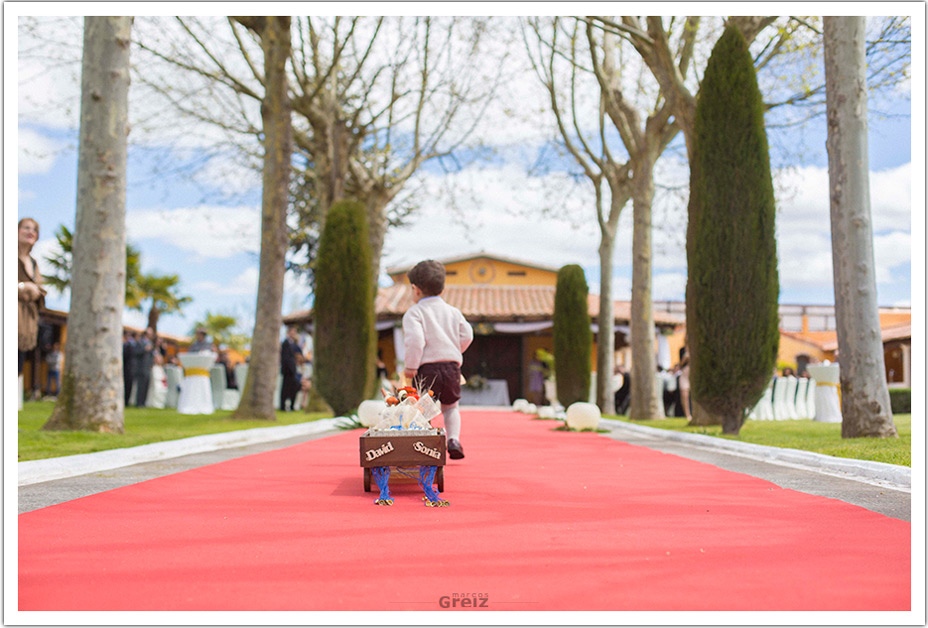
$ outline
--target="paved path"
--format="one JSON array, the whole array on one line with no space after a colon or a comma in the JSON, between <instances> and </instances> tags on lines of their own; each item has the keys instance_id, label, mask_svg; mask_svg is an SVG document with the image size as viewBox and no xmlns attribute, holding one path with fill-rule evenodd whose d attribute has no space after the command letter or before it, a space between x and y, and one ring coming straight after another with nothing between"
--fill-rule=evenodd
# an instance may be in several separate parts
<instances>
[{"instance_id":1,"label":"paved path","mask_svg":"<svg viewBox=\"0 0 928 628\"><path fill-rule=\"evenodd\" d=\"M611 430L603 436L712 464L724 469L765 479L781 487L840 500L898 519L911 521L911 490L905 479L910 470L894 465L863 463L856 465L851 461L813 454L768 448L676 432L671 432L604 419L600 427ZM329 424L320 424L320 429L294 436L282 436L277 439L152 460L109 469L82 473L77 469L68 477L19 485L19 514L100 492L239 457L289 446L339 433ZM134 462L137 458L127 456L125 460ZM179 452L184 446L178 441Z\"/></svg>"}]
</instances>

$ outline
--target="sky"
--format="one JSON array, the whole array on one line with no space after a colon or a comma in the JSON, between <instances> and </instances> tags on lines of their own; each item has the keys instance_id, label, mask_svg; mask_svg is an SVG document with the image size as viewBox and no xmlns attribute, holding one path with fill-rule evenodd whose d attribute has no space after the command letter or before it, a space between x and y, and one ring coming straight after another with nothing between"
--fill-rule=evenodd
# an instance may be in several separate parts
<instances>
[{"instance_id":1,"label":"sky","mask_svg":"<svg viewBox=\"0 0 928 628\"><path fill-rule=\"evenodd\" d=\"M481 252L553 266L575 263L584 267L592 292L599 292L598 231L591 203L593 187L585 180L562 172L528 173L553 122L539 109L526 121L491 110L477 134L497 149L495 158L448 175L433 167L423 168L415 183L415 200L420 209L406 225L388 232L381 269ZM194 298L182 313L161 316L160 331L186 336L206 312L236 316L240 332L250 335L254 319L260 223L260 175L230 162L216 162L208 171L185 177L167 172L158 138L146 137L129 147L126 235L141 251L142 273L180 275L180 293ZM40 239L33 252L43 270L55 248L54 234L59 225L74 226L77 160L77 88L74 68L20 60L16 52L16 15L30 15L29 6L6 5L5 36L5 137L17 137L15 160L6 144L4 217L8 239L19 217L34 217L41 225ZM878 299L881 306L912 306L913 258L924 260L924 55L913 54L913 81L879 103L869 116L870 180ZM822 116L799 130L768 130L777 194L777 227L781 304L833 304L825 120ZM653 299L683 301L686 279L685 248L685 195L663 189L686 186L686 165L668 158L659 164L655 209ZM622 213L613 270L615 299L631 299L631 204ZM499 108L507 109L545 101L527 64L503 92ZM287 273L283 314L309 307L309 291L301 280ZM69 295L50 292L47 307L68 310ZM125 324L144 327L147 312L126 311ZM130 116L144 117L144 104L130 97ZM914 19L913 33L923 52L923 20ZM175 128L172 133L195 134L195 129ZM59 106L70 99L74 103L69 112ZM499 5L518 12L526 5ZM913 197L919 204L913 225ZM209 5L200 7L212 13L220 9ZM908 12L915 5L893 5ZM920 174L913 190L912 171ZM380 283L390 284L384 272ZM916 302L924 295L916 288ZM455 190L453 205L448 191Z\"/></svg>"}]
</instances>

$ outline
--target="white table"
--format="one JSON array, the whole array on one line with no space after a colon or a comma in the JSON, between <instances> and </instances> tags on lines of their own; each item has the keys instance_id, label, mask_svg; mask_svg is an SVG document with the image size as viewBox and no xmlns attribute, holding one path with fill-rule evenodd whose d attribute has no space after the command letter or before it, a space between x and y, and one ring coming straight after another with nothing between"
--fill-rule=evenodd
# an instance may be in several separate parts
<instances>
[{"instance_id":1,"label":"white table","mask_svg":"<svg viewBox=\"0 0 928 628\"><path fill-rule=\"evenodd\" d=\"M838 423L842 422L840 398L840 375L839 365L835 364L827 365L810 365L806 367L808 372L815 382L815 421L823 422Z\"/></svg>"},{"instance_id":2,"label":"white table","mask_svg":"<svg viewBox=\"0 0 928 628\"><path fill-rule=\"evenodd\" d=\"M483 389L477 390L468 389L462 386L461 393L460 405L497 406L510 406L508 383L506 379L494 379L492 380L487 380L487 384Z\"/></svg>"},{"instance_id":3,"label":"white table","mask_svg":"<svg viewBox=\"0 0 928 628\"><path fill-rule=\"evenodd\" d=\"M214 410L210 377L210 369L216 358L215 354L209 352L191 353L179 353L179 359L184 369L184 377L178 402L178 413L183 414L212 414Z\"/></svg>"}]
</instances>

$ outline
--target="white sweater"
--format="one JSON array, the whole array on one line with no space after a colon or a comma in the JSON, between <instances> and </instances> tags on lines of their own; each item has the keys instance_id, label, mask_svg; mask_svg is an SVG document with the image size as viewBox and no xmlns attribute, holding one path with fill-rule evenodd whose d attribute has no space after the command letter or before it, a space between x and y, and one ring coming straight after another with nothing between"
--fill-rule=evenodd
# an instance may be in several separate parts
<instances>
[{"instance_id":1,"label":"white sweater","mask_svg":"<svg viewBox=\"0 0 928 628\"><path fill-rule=\"evenodd\" d=\"M472 327L466 320L460 310L448 304L439 296L422 298L407 311L403 318L403 328L405 340L405 367L416 370L423 364L437 362L455 362L462 365L463 359L462 354L472 342L474 336Z\"/></svg>"}]
</instances>

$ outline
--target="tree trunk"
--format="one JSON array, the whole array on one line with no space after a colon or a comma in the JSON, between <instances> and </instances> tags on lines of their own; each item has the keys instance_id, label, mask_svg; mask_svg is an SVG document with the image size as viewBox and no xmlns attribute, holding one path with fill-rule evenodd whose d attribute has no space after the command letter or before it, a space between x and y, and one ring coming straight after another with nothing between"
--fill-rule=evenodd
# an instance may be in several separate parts
<instances>
[{"instance_id":1,"label":"tree trunk","mask_svg":"<svg viewBox=\"0 0 928 628\"><path fill-rule=\"evenodd\" d=\"M615 398L611 383L614 371L615 336L614 327L614 302L612 293L613 265L616 232L621 211L628 199L619 186L610 181L610 210L607 220L602 219L602 199L599 184L594 182L596 186L596 210L599 221L601 238L599 247L600 267L600 285L596 364L597 368L596 402L603 414L615 414Z\"/></svg>"},{"instance_id":2,"label":"tree trunk","mask_svg":"<svg viewBox=\"0 0 928 628\"><path fill-rule=\"evenodd\" d=\"M654 190L651 161L646 157L639 161L635 170L635 190L633 200L633 256L631 313L630 326L632 362L629 418L645 420L664 418L662 393L657 390L656 381L655 326L651 290L652 261L651 248L651 219Z\"/></svg>"},{"instance_id":3,"label":"tree trunk","mask_svg":"<svg viewBox=\"0 0 928 628\"><path fill-rule=\"evenodd\" d=\"M387 225L386 208L394 195L384 193L378 190L372 190L365 195L367 210L371 259L372 284L375 291L375 298L379 280L380 268Z\"/></svg>"},{"instance_id":4,"label":"tree trunk","mask_svg":"<svg viewBox=\"0 0 928 628\"><path fill-rule=\"evenodd\" d=\"M282 324L282 312L285 259L288 243L286 217L292 148L292 127L286 68L290 50L290 16L260 18L258 31L264 55L266 91L261 107L264 139L261 252L255 323L250 364L238 408L231 416L237 419L256 418L275 421L274 396L280 365L280 331Z\"/></svg>"},{"instance_id":5,"label":"tree trunk","mask_svg":"<svg viewBox=\"0 0 928 628\"><path fill-rule=\"evenodd\" d=\"M691 418L687 425L691 426L723 425L723 420L722 416L711 412L702 405L698 400L694 398L691 389L689 399L691 411Z\"/></svg>"},{"instance_id":6,"label":"tree trunk","mask_svg":"<svg viewBox=\"0 0 928 628\"><path fill-rule=\"evenodd\" d=\"M67 357L58 401L43 430L85 430L113 433L124 433L124 393L122 353L122 324L126 278L126 238L125 215L130 35L133 18L124 16L85 17L84 29L76 218L73 245L71 292L65 353Z\"/></svg>"},{"instance_id":7,"label":"tree trunk","mask_svg":"<svg viewBox=\"0 0 928 628\"><path fill-rule=\"evenodd\" d=\"M885 374L884 359L875 280L869 189L865 44L865 17L824 17L824 47L828 136L827 141L829 172L834 284L841 389L842 437L896 437Z\"/></svg>"},{"instance_id":8,"label":"tree trunk","mask_svg":"<svg viewBox=\"0 0 928 628\"><path fill-rule=\"evenodd\" d=\"M721 415L722 433L726 435L732 435L736 436L740 434L740 429L744 422L744 418L741 412L729 412Z\"/></svg>"},{"instance_id":9,"label":"tree trunk","mask_svg":"<svg viewBox=\"0 0 928 628\"><path fill-rule=\"evenodd\" d=\"M603 414L615 414L615 404L614 391L611 386L614 369L615 336L614 325L614 304L612 294L612 263L614 255L615 231L603 231L599 247L600 267L600 284L598 330L596 345L597 353L596 361L597 365L596 396L597 404Z\"/></svg>"},{"instance_id":10,"label":"tree trunk","mask_svg":"<svg viewBox=\"0 0 928 628\"><path fill-rule=\"evenodd\" d=\"M153 304L149 311L148 318L148 326L157 334L157 326L160 316L161 312L157 305Z\"/></svg>"}]
</instances>

